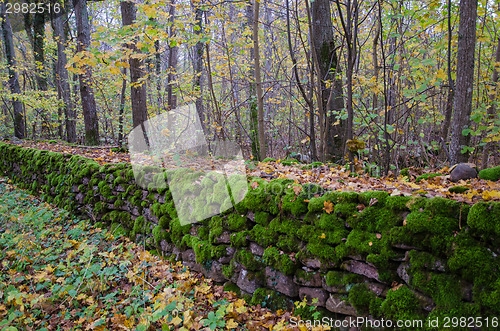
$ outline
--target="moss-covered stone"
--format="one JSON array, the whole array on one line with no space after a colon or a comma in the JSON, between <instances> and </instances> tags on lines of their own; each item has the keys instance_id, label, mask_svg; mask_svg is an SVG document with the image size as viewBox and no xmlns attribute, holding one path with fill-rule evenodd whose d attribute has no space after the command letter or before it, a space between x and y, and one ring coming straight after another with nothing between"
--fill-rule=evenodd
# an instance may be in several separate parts
<instances>
[{"instance_id":1,"label":"moss-covered stone","mask_svg":"<svg viewBox=\"0 0 500 331\"><path fill-rule=\"evenodd\" d=\"M384 317L394 320L414 320L421 319L421 312L419 302L412 291L408 287L403 285L395 290L389 291L386 298L383 302L381 306L381 311Z\"/></svg>"},{"instance_id":2,"label":"moss-covered stone","mask_svg":"<svg viewBox=\"0 0 500 331\"><path fill-rule=\"evenodd\" d=\"M247 218L244 216L237 214L232 214L228 215L227 220L227 226L229 230L237 232L243 230L247 225Z\"/></svg>"},{"instance_id":3,"label":"moss-covered stone","mask_svg":"<svg viewBox=\"0 0 500 331\"><path fill-rule=\"evenodd\" d=\"M498 181L500 178L500 166L496 166L498 167L494 167L486 169L481 170L478 174L479 178L481 179L494 181Z\"/></svg>"},{"instance_id":4,"label":"moss-covered stone","mask_svg":"<svg viewBox=\"0 0 500 331\"><path fill-rule=\"evenodd\" d=\"M256 305L260 304L261 307L270 309L274 311L281 309L286 310L290 301L287 297L280 293L269 289L263 288L259 288L254 292L250 302L251 305Z\"/></svg>"},{"instance_id":5,"label":"moss-covered stone","mask_svg":"<svg viewBox=\"0 0 500 331\"><path fill-rule=\"evenodd\" d=\"M275 243L278 238L278 234L274 231L268 228L266 228L258 224L256 224L249 232L250 239L254 241L260 245L264 247L267 247Z\"/></svg>"},{"instance_id":6,"label":"moss-covered stone","mask_svg":"<svg viewBox=\"0 0 500 331\"><path fill-rule=\"evenodd\" d=\"M253 254L248 250L246 249L242 248L237 251L236 251L234 256L235 260L245 266L246 269L252 271L257 271L261 270L264 266L261 259Z\"/></svg>"},{"instance_id":7,"label":"moss-covered stone","mask_svg":"<svg viewBox=\"0 0 500 331\"><path fill-rule=\"evenodd\" d=\"M460 194L465 192L469 190L469 188L462 186L455 186L450 188L447 190L451 193L455 193Z\"/></svg>"},{"instance_id":8,"label":"moss-covered stone","mask_svg":"<svg viewBox=\"0 0 500 331\"><path fill-rule=\"evenodd\" d=\"M255 213L254 220L256 223L265 227L267 226L272 218L272 215L269 213L261 211L258 211Z\"/></svg>"},{"instance_id":9,"label":"moss-covered stone","mask_svg":"<svg viewBox=\"0 0 500 331\"><path fill-rule=\"evenodd\" d=\"M231 245L234 247L241 247L249 245L248 244L248 239L247 241L248 234L248 230L240 232L234 233L233 232L230 236Z\"/></svg>"},{"instance_id":10,"label":"moss-covered stone","mask_svg":"<svg viewBox=\"0 0 500 331\"><path fill-rule=\"evenodd\" d=\"M376 305L381 303L382 299L377 298L377 296L371 291L370 291L365 283L359 283L354 285L350 288L348 298L349 302L356 310L360 315L368 315L370 312L370 308L374 309ZM375 315L375 316L381 312L377 311Z\"/></svg>"},{"instance_id":11,"label":"moss-covered stone","mask_svg":"<svg viewBox=\"0 0 500 331\"><path fill-rule=\"evenodd\" d=\"M264 250L263 260L266 264L280 271L284 274L289 276L294 274L297 268L297 264L292 260L290 256L279 250L275 247L269 247Z\"/></svg>"},{"instance_id":12,"label":"moss-covered stone","mask_svg":"<svg viewBox=\"0 0 500 331\"><path fill-rule=\"evenodd\" d=\"M472 206L469 213L468 212L467 223L471 228L475 230L479 233L484 233L490 235L495 234L500 236L500 202L478 202Z\"/></svg>"},{"instance_id":13,"label":"moss-covered stone","mask_svg":"<svg viewBox=\"0 0 500 331\"><path fill-rule=\"evenodd\" d=\"M439 176L443 176L443 174L441 173L426 173L419 176L415 179L415 182L418 183L422 180L429 180L427 179L437 177Z\"/></svg>"}]
</instances>

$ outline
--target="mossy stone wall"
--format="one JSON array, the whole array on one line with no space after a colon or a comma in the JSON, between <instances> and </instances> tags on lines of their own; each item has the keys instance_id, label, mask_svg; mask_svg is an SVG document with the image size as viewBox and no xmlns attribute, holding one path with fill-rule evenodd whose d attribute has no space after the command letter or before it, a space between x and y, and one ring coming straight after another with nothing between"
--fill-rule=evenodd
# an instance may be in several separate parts
<instances>
[{"instance_id":1,"label":"mossy stone wall","mask_svg":"<svg viewBox=\"0 0 500 331\"><path fill-rule=\"evenodd\" d=\"M0 174L9 177L18 185L40 195L47 201L89 218L100 226L106 226L116 233L122 233L163 255L182 260L184 264L245 295L253 296L252 302L273 308L287 306L294 300L306 298L313 304L341 316L371 316L375 318L408 319L433 319L437 317L500 316L500 310L500 202L481 202L472 206L447 199L435 198L392 196L385 192L323 192L316 184L298 185L291 180L279 179L268 182L260 178L249 178L249 191L244 200L230 210L195 224L182 226L178 218L169 188L143 190L135 184L130 164L112 164L100 166L95 162L82 157L24 148L0 142Z\"/></svg>"}]
</instances>

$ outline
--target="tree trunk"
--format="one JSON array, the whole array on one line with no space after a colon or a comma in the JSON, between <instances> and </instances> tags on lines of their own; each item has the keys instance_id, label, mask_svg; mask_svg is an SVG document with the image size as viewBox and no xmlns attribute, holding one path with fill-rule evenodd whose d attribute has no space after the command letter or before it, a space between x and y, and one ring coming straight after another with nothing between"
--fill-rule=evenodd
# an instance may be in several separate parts
<instances>
[{"instance_id":1,"label":"tree trunk","mask_svg":"<svg viewBox=\"0 0 500 331\"><path fill-rule=\"evenodd\" d=\"M202 72L203 66L203 54L204 46L202 42L198 41L194 47L193 65L194 73L194 87L197 91L198 95L195 102L199 118L204 132L207 133L207 127L205 122L207 121L204 110L202 97L203 95ZM203 12L200 6L200 1L196 1L198 4L194 4L195 1L191 1L191 5L195 13L195 19L194 34L200 36L203 31L203 25L202 20Z\"/></svg>"},{"instance_id":2,"label":"tree trunk","mask_svg":"<svg viewBox=\"0 0 500 331\"><path fill-rule=\"evenodd\" d=\"M463 135L463 131L469 127L471 110L472 110L473 83L474 69L474 59L476 35L477 0L460 0L460 7L458 40L457 61L457 74L454 101L454 112L452 124L452 131L450 145L450 160L452 164L459 162L467 162L469 153L462 153L462 149L470 144L470 134Z\"/></svg>"},{"instance_id":3,"label":"tree trunk","mask_svg":"<svg viewBox=\"0 0 500 331\"><path fill-rule=\"evenodd\" d=\"M261 76L260 56L259 49L258 28L259 30L259 16L260 2L259 0L255 0L254 3L253 36L254 56L255 72L255 76L256 92L258 111L257 110L258 128L259 146L259 150L260 160L265 159L266 155L266 146L264 124L263 96Z\"/></svg>"},{"instance_id":4,"label":"tree trunk","mask_svg":"<svg viewBox=\"0 0 500 331\"><path fill-rule=\"evenodd\" d=\"M255 82L251 81L249 84L248 95L249 99L250 131L250 135L252 155L255 160L260 160L258 128L258 119L255 86ZM248 27L253 27L253 7L252 0L248 0L246 11L246 22ZM249 62L254 64L255 55L255 51L253 47L249 49ZM254 67L250 66L249 75L251 78L255 77L255 71ZM251 37L253 44L253 33Z\"/></svg>"},{"instance_id":5,"label":"tree trunk","mask_svg":"<svg viewBox=\"0 0 500 331\"><path fill-rule=\"evenodd\" d=\"M84 69L85 73L79 75L80 92L85 128L85 145L99 145L99 133L97 112L95 99L91 85L92 75L91 70L87 65ZM90 44L90 25L87 8L87 0L73 0L77 29L77 52L82 52L86 51Z\"/></svg>"},{"instance_id":6,"label":"tree trunk","mask_svg":"<svg viewBox=\"0 0 500 331\"><path fill-rule=\"evenodd\" d=\"M6 14L6 6L4 1L1 5L2 31L3 39L5 47L5 53L7 61L9 80L9 86L12 94L21 94L21 92L17 73L15 70L16 63L12 29L8 18L8 14ZM12 99L14 123L14 133L15 137L22 139L25 137L25 128L23 116L23 110L21 102L14 97Z\"/></svg>"},{"instance_id":7,"label":"tree trunk","mask_svg":"<svg viewBox=\"0 0 500 331\"><path fill-rule=\"evenodd\" d=\"M36 79L39 91L47 91L47 80L44 74L44 67L45 60L44 49L45 27L45 13L35 13L33 21L33 45L34 57L36 69Z\"/></svg>"},{"instance_id":8,"label":"tree trunk","mask_svg":"<svg viewBox=\"0 0 500 331\"><path fill-rule=\"evenodd\" d=\"M142 60L130 57L129 60L131 84L130 82L131 90L131 100L133 123L134 128L142 124L147 120L147 98L145 82L139 82L143 77L143 73L141 67L143 65ZM123 27L130 25L136 20L136 8L134 2L124 1L120 3L121 9ZM126 45L133 53L138 51L134 44L130 43Z\"/></svg>"},{"instance_id":9,"label":"tree trunk","mask_svg":"<svg viewBox=\"0 0 500 331\"><path fill-rule=\"evenodd\" d=\"M492 83L494 84L489 88L494 92L492 93L488 93L490 98L490 103L487 109L487 117L488 121L493 121L495 117L496 110L495 105L495 99L496 93L493 91L496 91L499 78L499 73L495 66L493 66ZM487 168L488 164L488 160L489 152L492 147L493 143L492 142L488 142L485 147L483 153L482 157L481 168L483 169ZM496 52L494 62L499 63L500 61L500 38L498 38Z\"/></svg>"},{"instance_id":10,"label":"tree trunk","mask_svg":"<svg viewBox=\"0 0 500 331\"><path fill-rule=\"evenodd\" d=\"M58 91L63 101L62 109L65 116L66 138L67 142L74 143L76 140L76 116L74 107L72 102L71 93L69 82L69 76L66 67L67 63L67 59L65 51L65 47L67 40L63 25L67 15L52 15L52 25L54 32L54 38L56 39L57 47L56 83Z\"/></svg>"},{"instance_id":11,"label":"tree trunk","mask_svg":"<svg viewBox=\"0 0 500 331\"><path fill-rule=\"evenodd\" d=\"M322 152L326 159L340 159L343 155L343 147L345 144L345 122L341 120L337 122L336 117L344 107L342 87L341 81L336 75L339 71L334 39L329 0L317 0L311 2L312 34L310 38L313 45L315 56L317 60L317 74L320 81L321 96L321 102L319 102L320 117L322 117L324 122L319 124L324 129L326 137L322 137L324 146ZM327 86L325 81L330 81L333 88Z\"/></svg>"},{"instance_id":12,"label":"tree trunk","mask_svg":"<svg viewBox=\"0 0 500 331\"><path fill-rule=\"evenodd\" d=\"M447 4L448 4L447 14L448 34L447 64L448 88L448 92L446 106L444 123L443 124L443 128L441 136L444 147L446 147L446 143L447 139L453 110L454 88L454 83L451 74L451 65L452 67L451 58L452 47L451 45L452 37L451 14L451 0L448 0Z\"/></svg>"},{"instance_id":13,"label":"tree trunk","mask_svg":"<svg viewBox=\"0 0 500 331\"><path fill-rule=\"evenodd\" d=\"M173 90L175 79L175 74L177 65L178 57L178 46L174 46L169 44L168 47L168 65L167 71L168 73L167 78L166 89L168 109L170 110L177 108L177 97ZM175 0L171 0L169 11L169 20L170 24L169 31L169 37L171 38L175 37L176 33L174 25L175 11Z\"/></svg>"}]
</instances>

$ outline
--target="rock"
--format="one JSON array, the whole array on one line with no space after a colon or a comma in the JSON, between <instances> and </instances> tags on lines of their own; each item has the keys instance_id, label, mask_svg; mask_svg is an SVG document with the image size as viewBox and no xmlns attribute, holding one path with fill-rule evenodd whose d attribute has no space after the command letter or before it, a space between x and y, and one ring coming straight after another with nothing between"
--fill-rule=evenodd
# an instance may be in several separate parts
<instances>
[{"instance_id":1,"label":"rock","mask_svg":"<svg viewBox=\"0 0 500 331\"><path fill-rule=\"evenodd\" d=\"M409 263L403 263L398 266L397 271L398 276L407 284L411 283L410 282L410 275L409 275L407 270L408 270L410 266Z\"/></svg>"},{"instance_id":2,"label":"rock","mask_svg":"<svg viewBox=\"0 0 500 331\"><path fill-rule=\"evenodd\" d=\"M344 301L338 296L334 295L330 295L325 304L326 309L332 312L346 315L357 316L357 313L354 307L351 306L348 302Z\"/></svg>"},{"instance_id":3,"label":"rock","mask_svg":"<svg viewBox=\"0 0 500 331\"><path fill-rule=\"evenodd\" d=\"M200 273L203 273L204 271L204 269L202 265L198 263L194 262L183 262L182 264L186 267L193 271Z\"/></svg>"},{"instance_id":4,"label":"rock","mask_svg":"<svg viewBox=\"0 0 500 331\"><path fill-rule=\"evenodd\" d=\"M84 199L85 197L82 193L78 193L75 198L75 199L79 204L83 204Z\"/></svg>"},{"instance_id":5,"label":"rock","mask_svg":"<svg viewBox=\"0 0 500 331\"><path fill-rule=\"evenodd\" d=\"M298 285L310 287L322 287L322 278L319 272L310 272L312 273L308 273L306 277L298 277L297 274L293 277L294 282Z\"/></svg>"},{"instance_id":6,"label":"rock","mask_svg":"<svg viewBox=\"0 0 500 331\"><path fill-rule=\"evenodd\" d=\"M370 291L371 291L377 295L378 296L384 296L385 292L387 291L388 287L382 284L378 283L368 282L366 285Z\"/></svg>"},{"instance_id":7,"label":"rock","mask_svg":"<svg viewBox=\"0 0 500 331\"><path fill-rule=\"evenodd\" d=\"M250 246L249 247L252 254L259 256L263 256L264 252L265 249L259 245L254 242L250 242Z\"/></svg>"},{"instance_id":8,"label":"rock","mask_svg":"<svg viewBox=\"0 0 500 331\"><path fill-rule=\"evenodd\" d=\"M220 283L224 282L228 279L223 275L222 270L222 264L218 263L217 261L213 261L209 270L204 272L205 276L209 278L218 283Z\"/></svg>"},{"instance_id":9,"label":"rock","mask_svg":"<svg viewBox=\"0 0 500 331\"><path fill-rule=\"evenodd\" d=\"M230 238L230 233L226 231L219 236L215 238L214 239L214 243L217 244L229 244L231 243Z\"/></svg>"},{"instance_id":10,"label":"rock","mask_svg":"<svg viewBox=\"0 0 500 331\"><path fill-rule=\"evenodd\" d=\"M194 262L195 260L195 253L193 249L187 249L187 250L182 252L181 254L181 258L182 262Z\"/></svg>"},{"instance_id":11,"label":"rock","mask_svg":"<svg viewBox=\"0 0 500 331\"><path fill-rule=\"evenodd\" d=\"M299 293L297 285L293 281L292 277L287 276L280 272L270 267L265 267L265 278L267 287L277 291L286 295L290 297L297 297Z\"/></svg>"},{"instance_id":12,"label":"rock","mask_svg":"<svg viewBox=\"0 0 500 331\"><path fill-rule=\"evenodd\" d=\"M452 182L456 182L460 180L465 180L475 178L477 177L477 171L472 167L470 166L475 166L472 164L466 163L462 163L455 166L450 173L450 179Z\"/></svg>"},{"instance_id":13,"label":"rock","mask_svg":"<svg viewBox=\"0 0 500 331\"><path fill-rule=\"evenodd\" d=\"M315 269L319 269L320 268L322 264L320 263L322 262L317 259L307 258L299 258L300 262L305 266L309 268Z\"/></svg>"},{"instance_id":14,"label":"rock","mask_svg":"<svg viewBox=\"0 0 500 331\"><path fill-rule=\"evenodd\" d=\"M362 275L375 280L379 281L379 277L377 269L374 267L362 262L354 260L350 260L343 263L342 266L344 269L350 272Z\"/></svg>"},{"instance_id":15,"label":"rock","mask_svg":"<svg viewBox=\"0 0 500 331\"><path fill-rule=\"evenodd\" d=\"M346 287L344 285L338 286L328 286L328 284L326 282L326 277L322 277L322 288L329 292L334 293L340 293L342 294L347 293Z\"/></svg>"},{"instance_id":16,"label":"rock","mask_svg":"<svg viewBox=\"0 0 500 331\"><path fill-rule=\"evenodd\" d=\"M308 303L314 306L319 306L324 307L327 300L329 296L328 292L325 291L319 288L303 287L302 286L299 290L299 296L300 300L307 299ZM314 303L311 301L314 299L318 299L318 302Z\"/></svg>"},{"instance_id":17,"label":"rock","mask_svg":"<svg viewBox=\"0 0 500 331\"><path fill-rule=\"evenodd\" d=\"M242 269L240 273L236 283L239 288L244 291L248 293L253 294L262 285L256 274L248 271L249 270L243 269Z\"/></svg>"},{"instance_id":18,"label":"rock","mask_svg":"<svg viewBox=\"0 0 500 331\"><path fill-rule=\"evenodd\" d=\"M161 250L165 253L169 254L172 250L173 249L173 245L172 243L168 243L167 241L163 239L160 243Z\"/></svg>"}]
</instances>

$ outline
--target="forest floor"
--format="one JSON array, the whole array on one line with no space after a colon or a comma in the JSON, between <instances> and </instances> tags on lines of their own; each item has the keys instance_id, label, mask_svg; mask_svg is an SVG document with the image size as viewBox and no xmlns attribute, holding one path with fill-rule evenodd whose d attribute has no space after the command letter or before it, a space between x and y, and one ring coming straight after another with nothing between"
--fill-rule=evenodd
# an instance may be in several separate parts
<instances>
[{"instance_id":1,"label":"forest floor","mask_svg":"<svg viewBox=\"0 0 500 331\"><path fill-rule=\"evenodd\" d=\"M356 172L352 173L344 167L333 164L327 164L315 166L302 164L292 165L283 165L279 160L267 162L245 162L247 176L259 177L269 180L276 178L286 178L291 179L300 184L314 183L326 190L335 191L354 191L358 192L371 191L385 191L393 195L419 195L427 197L441 197L471 204L481 201L500 201L500 181L494 182L477 178L465 181L451 182L449 174L450 168L432 169L408 168L408 176L397 176L391 173L387 176L375 177L366 172L361 163L356 165ZM118 152L110 146L93 147L72 145L63 142L49 141L31 141L23 140L15 143L26 147L83 156L94 160L102 165L108 163L131 163L129 152ZM223 168L224 160L213 158L208 159L187 154L182 156L180 160L174 158L176 162L170 162L169 166L175 163L199 171L209 171L216 168ZM459 193L454 190L457 186L462 187L466 192ZM419 177L426 174L435 174L435 177L423 178Z\"/></svg>"},{"instance_id":2,"label":"forest floor","mask_svg":"<svg viewBox=\"0 0 500 331\"><path fill-rule=\"evenodd\" d=\"M71 218L67 212L57 209L8 183L8 179L0 178L0 330L105 330L109 329L138 330L213 330L217 329L258 330L295 330L290 325L291 312L285 311L272 312L259 306L250 306L232 292L227 292L210 280L182 266L180 262L172 263L151 254L122 236L117 237L105 230L93 227L89 222Z\"/></svg>"}]
</instances>

